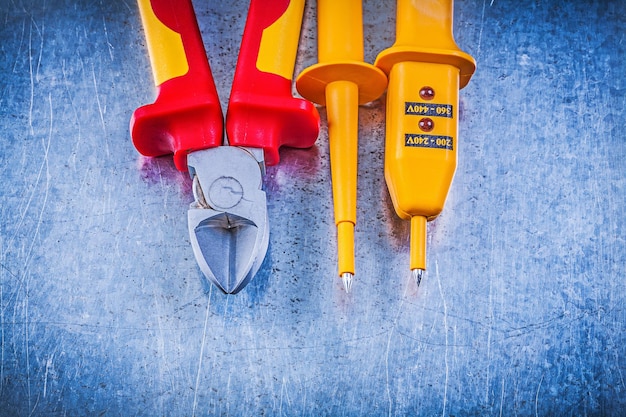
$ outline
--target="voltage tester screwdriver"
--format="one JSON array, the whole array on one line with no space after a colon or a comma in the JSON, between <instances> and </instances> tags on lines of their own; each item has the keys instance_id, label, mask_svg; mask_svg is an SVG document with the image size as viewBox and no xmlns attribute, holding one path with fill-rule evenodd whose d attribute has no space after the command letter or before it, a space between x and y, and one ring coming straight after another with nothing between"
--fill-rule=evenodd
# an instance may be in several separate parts
<instances>
[{"instance_id":1,"label":"voltage tester screwdriver","mask_svg":"<svg viewBox=\"0 0 626 417\"><path fill-rule=\"evenodd\" d=\"M387 79L384 73L373 65L363 62L363 39L362 6L361 0L317 0L318 38L318 63L305 69L296 79L296 88L303 97L316 103L327 106L328 130L335 221L337 228L338 256L338 271L346 291L350 291L355 272L354 259L354 230L356 222L357 167L358 151L358 105L373 101L382 95L386 87Z\"/></svg>"}]
</instances>

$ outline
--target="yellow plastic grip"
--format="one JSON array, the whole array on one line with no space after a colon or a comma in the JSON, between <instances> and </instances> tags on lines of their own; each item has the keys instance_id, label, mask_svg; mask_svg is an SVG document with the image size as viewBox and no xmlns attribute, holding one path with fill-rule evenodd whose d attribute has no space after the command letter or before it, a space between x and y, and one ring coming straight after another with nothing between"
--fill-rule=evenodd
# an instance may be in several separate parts
<instances>
[{"instance_id":1,"label":"yellow plastic grip","mask_svg":"<svg viewBox=\"0 0 626 417\"><path fill-rule=\"evenodd\" d=\"M181 35L168 27L162 22L158 18L154 12L150 0L138 0L139 9L147 42L155 85L158 86L170 79L184 75L188 72L189 67L182 40Z\"/></svg>"},{"instance_id":2,"label":"yellow plastic grip","mask_svg":"<svg viewBox=\"0 0 626 417\"><path fill-rule=\"evenodd\" d=\"M344 61L363 61L363 38L362 7L361 0L320 0L317 7L318 19L318 59L320 63Z\"/></svg>"},{"instance_id":3,"label":"yellow plastic grip","mask_svg":"<svg viewBox=\"0 0 626 417\"><path fill-rule=\"evenodd\" d=\"M399 62L409 61L449 64L460 69L460 88L466 87L476 68L475 60L466 53L460 50L453 37L453 0L424 0L417 2L413 0L398 0L396 16L396 40L393 46L381 52L377 57L375 65L389 75L393 65Z\"/></svg>"},{"instance_id":4,"label":"yellow plastic grip","mask_svg":"<svg viewBox=\"0 0 626 417\"><path fill-rule=\"evenodd\" d=\"M377 99L382 95L387 85L387 78L381 70L370 64L363 62L363 38L362 7L361 0L317 0L318 22L318 63L305 69L298 77L296 81L296 87L299 93L305 98L321 105L326 105L326 86L333 81L348 80L354 82L358 87L358 104L365 104Z\"/></svg>"},{"instance_id":5,"label":"yellow plastic grip","mask_svg":"<svg viewBox=\"0 0 626 417\"><path fill-rule=\"evenodd\" d=\"M292 79L295 64L305 0L291 0L285 12L273 23L263 30L256 64L259 71L271 73L278 75L286 79ZM280 48L276 47L280 44Z\"/></svg>"},{"instance_id":6,"label":"yellow plastic grip","mask_svg":"<svg viewBox=\"0 0 626 417\"><path fill-rule=\"evenodd\" d=\"M404 45L413 47L420 46L430 48L455 50L453 49L459 49L454 40L452 31L453 3L451 0L421 0L417 3L413 1L398 0L396 16L396 46Z\"/></svg>"}]
</instances>

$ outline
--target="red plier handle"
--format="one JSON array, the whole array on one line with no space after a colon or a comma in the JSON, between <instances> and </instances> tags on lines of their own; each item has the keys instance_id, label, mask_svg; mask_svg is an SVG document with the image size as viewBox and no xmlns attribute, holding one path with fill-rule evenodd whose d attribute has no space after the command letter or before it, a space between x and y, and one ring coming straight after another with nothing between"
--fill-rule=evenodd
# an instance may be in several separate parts
<instances>
[{"instance_id":1,"label":"red plier handle","mask_svg":"<svg viewBox=\"0 0 626 417\"><path fill-rule=\"evenodd\" d=\"M146 156L159 156L173 153L176 167L182 171L187 170L187 153L223 144L223 117L218 96L191 1L187 0L138 0L149 51L157 93L156 102L137 108L131 119L131 135L137 151ZM263 148L267 165L273 165L279 162L278 149L283 145L306 148L313 145L319 133L319 116L314 106L308 101L293 97L291 91L292 79L305 0L251 0L231 93L226 125L230 145Z\"/></svg>"}]
</instances>

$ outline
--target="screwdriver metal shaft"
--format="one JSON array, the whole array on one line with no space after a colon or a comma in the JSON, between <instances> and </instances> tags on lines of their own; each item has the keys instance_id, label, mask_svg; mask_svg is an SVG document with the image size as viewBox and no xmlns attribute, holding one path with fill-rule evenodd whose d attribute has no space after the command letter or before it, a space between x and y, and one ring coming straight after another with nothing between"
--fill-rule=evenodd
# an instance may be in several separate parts
<instances>
[{"instance_id":1,"label":"screwdriver metal shaft","mask_svg":"<svg viewBox=\"0 0 626 417\"><path fill-rule=\"evenodd\" d=\"M318 29L318 63L304 70L297 79L296 88L303 97L318 104L326 105L327 113L335 221L337 228L338 250L338 273L343 281L345 290L350 291L355 271L354 258L354 229L356 221L358 138L358 106L377 99L385 91L387 79L382 71L370 64L363 62L363 32L361 0L317 0Z\"/></svg>"}]
</instances>

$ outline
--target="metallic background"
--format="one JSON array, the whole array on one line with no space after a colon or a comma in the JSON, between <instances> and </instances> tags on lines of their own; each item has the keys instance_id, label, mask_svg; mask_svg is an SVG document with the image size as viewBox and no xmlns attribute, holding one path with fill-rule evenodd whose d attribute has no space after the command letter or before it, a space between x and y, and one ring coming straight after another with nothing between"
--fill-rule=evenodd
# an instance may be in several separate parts
<instances>
[{"instance_id":1,"label":"metallic background","mask_svg":"<svg viewBox=\"0 0 626 417\"><path fill-rule=\"evenodd\" d=\"M0 0L0 416L385 415L538 415L587 416L624 415L626 408L626 216L625 1L456 1L454 34L460 47L477 58L478 70L467 88L462 90L458 170L443 214L429 226L428 274L417 290L408 273L408 224L395 217L383 178L384 99L361 109L359 200L356 239L357 275L352 294L345 295L337 278L327 134L323 109L321 135L312 150L283 150L281 165L269 168L266 180L271 227L270 250L261 271L242 293L227 297L205 283L195 262L188 237L186 211L192 197L190 180L168 158L145 159L131 145L128 128L131 111L155 98L138 8L133 1ZM194 2L222 102L226 104L246 13L246 1ZM365 57L369 61L394 41L394 1L365 1ZM296 72L316 62L315 5L308 3Z\"/></svg>"}]
</instances>

